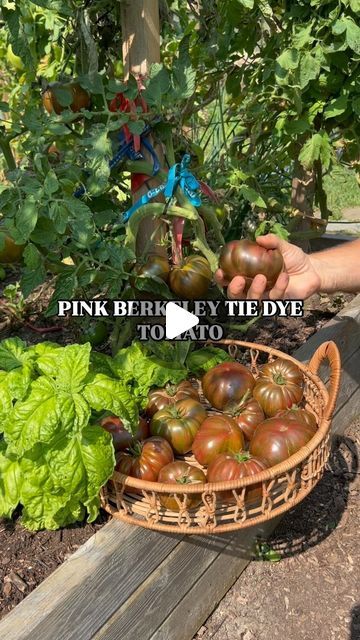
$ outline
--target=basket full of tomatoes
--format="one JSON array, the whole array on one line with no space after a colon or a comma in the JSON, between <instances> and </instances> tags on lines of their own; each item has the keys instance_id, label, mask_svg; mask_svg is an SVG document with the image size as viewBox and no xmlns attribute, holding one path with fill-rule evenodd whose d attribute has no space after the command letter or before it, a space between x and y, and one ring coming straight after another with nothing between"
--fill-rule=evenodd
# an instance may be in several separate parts
<instances>
[{"instance_id":1,"label":"basket full of tomatoes","mask_svg":"<svg viewBox=\"0 0 360 640\"><path fill-rule=\"evenodd\" d=\"M174 386L150 391L146 411L146 419L142 418L135 436L126 433L117 417L107 417L103 426L113 433L117 462L113 476L102 492L102 505L110 513L123 521L162 531L192 534L220 533L252 526L274 518L292 508L308 495L322 476L330 451L330 425L339 387L341 366L338 349L333 342L323 343L306 365L288 355L264 345L231 340L223 340L232 358L208 371L201 380L184 381ZM328 389L318 375L319 366L326 360L331 368Z\"/></svg>"}]
</instances>

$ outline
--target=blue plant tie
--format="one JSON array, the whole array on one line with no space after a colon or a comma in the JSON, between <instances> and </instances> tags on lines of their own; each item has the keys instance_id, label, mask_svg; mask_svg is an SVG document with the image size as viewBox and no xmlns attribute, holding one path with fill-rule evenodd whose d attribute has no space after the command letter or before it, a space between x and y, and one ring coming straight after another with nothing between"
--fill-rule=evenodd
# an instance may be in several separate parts
<instances>
[{"instance_id":1,"label":"blue plant tie","mask_svg":"<svg viewBox=\"0 0 360 640\"><path fill-rule=\"evenodd\" d=\"M167 178L167 182L150 190L139 199L123 216L123 221L126 222L130 219L134 212L151 201L160 194L163 193L165 197L170 199L174 197L177 188L180 187L193 206L197 207L201 206L200 185L196 178L189 170L191 159L190 154L185 154L181 163L174 164L170 169Z\"/></svg>"},{"instance_id":2,"label":"blue plant tie","mask_svg":"<svg viewBox=\"0 0 360 640\"><path fill-rule=\"evenodd\" d=\"M123 131L122 130L119 134L120 147L118 151L110 161L109 163L110 171L114 168L126 157L132 161L144 160L143 153L135 151L132 140L126 143ZM160 164L156 153L152 145L146 138L151 131L151 126L147 125L144 129L141 135L143 145L149 152L153 160L153 176L157 175L160 169ZM85 186L79 186L73 193L74 197L79 198L83 196L86 192Z\"/></svg>"}]
</instances>

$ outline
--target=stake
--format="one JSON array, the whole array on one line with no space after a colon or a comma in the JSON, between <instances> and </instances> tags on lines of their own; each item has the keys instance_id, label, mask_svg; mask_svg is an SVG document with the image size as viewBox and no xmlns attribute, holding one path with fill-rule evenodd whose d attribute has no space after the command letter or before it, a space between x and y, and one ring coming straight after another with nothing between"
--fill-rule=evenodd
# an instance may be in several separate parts
<instances>
[{"instance_id":1,"label":"stake","mask_svg":"<svg viewBox=\"0 0 360 640\"><path fill-rule=\"evenodd\" d=\"M123 45L123 58L126 81L132 73L136 78L143 78L148 75L152 64L160 62L160 39L159 0L124 0L121 5L121 10ZM149 238L153 238L152 246L149 251L161 255L166 255L166 248L158 245L167 230L160 221L149 218L141 222L137 239L137 255L142 255L147 245L149 250ZM145 183L133 196L134 203L149 190ZM164 153L158 144L155 148L161 165L165 167ZM160 183L155 178L148 181L149 189ZM150 154L143 149L145 159L151 161ZM165 202L160 195L154 202Z\"/></svg>"}]
</instances>

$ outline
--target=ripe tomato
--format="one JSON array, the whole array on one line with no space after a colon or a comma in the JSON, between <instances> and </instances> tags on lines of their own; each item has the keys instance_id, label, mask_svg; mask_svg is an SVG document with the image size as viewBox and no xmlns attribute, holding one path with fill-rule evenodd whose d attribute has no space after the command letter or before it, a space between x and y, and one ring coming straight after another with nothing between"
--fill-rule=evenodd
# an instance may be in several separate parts
<instances>
[{"instance_id":1,"label":"ripe tomato","mask_svg":"<svg viewBox=\"0 0 360 640\"><path fill-rule=\"evenodd\" d=\"M14 242L10 236L5 233L1 232L1 240L4 240L4 245L2 249L0 249L0 263L5 264L15 263L20 262L22 255L24 251L25 245L18 245Z\"/></svg>"},{"instance_id":2,"label":"ripe tomato","mask_svg":"<svg viewBox=\"0 0 360 640\"><path fill-rule=\"evenodd\" d=\"M144 441L149 435L149 428L148 423L145 418L140 417L138 426L135 434L133 435L125 428L120 418L111 415L104 417L99 424L107 431L112 434L115 451L123 451L131 447L136 441Z\"/></svg>"},{"instance_id":3,"label":"ripe tomato","mask_svg":"<svg viewBox=\"0 0 360 640\"><path fill-rule=\"evenodd\" d=\"M175 266L170 273L169 280L170 287L173 293L177 295L180 299L201 299L207 292L211 283L212 275L211 269L208 261L204 257L197 255L192 255L185 259L182 266Z\"/></svg>"},{"instance_id":4,"label":"ripe tomato","mask_svg":"<svg viewBox=\"0 0 360 640\"><path fill-rule=\"evenodd\" d=\"M253 396L259 403L267 417L275 416L278 412L287 409L300 402L303 396L303 375L299 368L293 362L279 358L262 366L253 391Z\"/></svg>"},{"instance_id":5,"label":"ripe tomato","mask_svg":"<svg viewBox=\"0 0 360 640\"><path fill-rule=\"evenodd\" d=\"M209 466L207 475L207 479L209 483L213 482L234 481L257 474L268 468L268 462L259 457L253 457L249 452L241 451L235 454L223 453L216 456ZM262 484L259 483L246 489L245 498L245 503L252 503L260 499L262 494ZM223 501L229 503L235 503L235 498L233 492L231 491L225 491L220 494Z\"/></svg>"},{"instance_id":6,"label":"ripe tomato","mask_svg":"<svg viewBox=\"0 0 360 640\"><path fill-rule=\"evenodd\" d=\"M152 437L142 442L135 443L135 444L130 452L122 452L118 455L115 470L126 475L147 481L156 482L161 469L174 460L174 456L171 446L164 438L158 437ZM141 493L140 490L132 489L131 491L135 493Z\"/></svg>"},{"instance_id":7,"label":"ripe tomato","mask_svg":"<svg viewBox=\"0 0 360 640\"><path fill-rule=\"evenodd\" d=\"M219 266L224 273L225 277L229 281L237 275L244 276L246 283L246 289L250 288L253 278L258 274L262 274L266 276L267 280L267 290L271 289L275 283L284 266L282 254L277 249L271 250L267 250L256 243L246 239L231 241L224 246L220 255Z\"/></svg>"},{"instance_id":8,"label":"ripe tomato","mask_svg":"<svg viewBox=\"0 0 360 640\"><path fill-rule=\"evenodd\" d=\"M285 417L275 417L264 421L258 426L250 443L249 450L252 455L261 457L267 460L271 467L281 462L286 460L309 442L316 432L316 427L311 426Z\"/></svg>"},{"instance_id":9,"label":"ripe tomato","mask_svg":"<svg viewBox=\"0 0 360 640\"><path fill-rule=\"evenodd\" d=\"M196 459L200 464L205 466L209 465L216 456L220 453L236 453L243 449L245 445L244 437L240 428L231 417L224 415L211 415L203 422L196 435L193 444L193 453Z\"/></svg>"},{"instance_id":10,"label":"ripe tomato","mask_svg":"<svg viewBox=\"0 0 360 640\"><path fill-rule=\"evenodd\" d=\"M156 388L150 391L148 395L148 403L146 409L146 413L151 417L158 411L183 399L191 398L199 402L200 401L199 394L190 382L185 380L175 385L168 384L164 389Z\"/></svg>"},{"instance_id":11,"label":"ripe tomato","mask_svg":"<svg viewBox=\"0 0 360 640\"><path fill-rule=\"evenodd\" d=\"M230 414L242 431L246 440L250 441L256 428L265 418L264 412L256 399L252 398L243 404L235 411Z\"/></svg>"},{"instance_id":12,"label":"ripe tomato","mask_svg":"<svg viewBox=\"0 0 360 640\"><path fill-rule=\"evenodd\" d=\"M183 498L181 494L181 485L198 483L202 484L206 482L206 476L202 470L183 461L175 461L162 468L159 474L158 481L160 483L171 484L179 484L179 498L182 502ZM180 510L179 504L173 494L159 494L161 503L167 510L178 511ZM186 494L186 507L189 509L201 504L201 494Z\"/></svg>"},{"instance_id":13,"label":"ripe tomato","mask_svg":"<svg viewBox=\"0 0 360 640\"><path fill-rule=\"evenodd\" d=\"M309 426L316 429L317 427L317 420L315 416L311 411L301 408L295 406L290 409L278 412L275 417L284 417L290 420L293 420Z\"/></svg>"},{"instance_id":14,"label":"ripe tomato","mask_svg":"<svg viewBox=\"0 0 360 640\"><path fill-rule=\"evenodd\" d=\"M168 281L170 270L168 259L166 257L153 254L150 254L147 258L145 264L137 264L134 269L134 271L138 276L155 277L153 276L160 278L166 282Z\"/></svg>"},{"instance_id":15,"label":"ripe tomato","mask_svg":"<svg viewBox=\"0 0 360 640\"><path fill-rule=\"evenodd\" d=\"M69 108L76 113L83 109L89 109L91 100L90 96L86 90L85 91L77 81L64 83L58 82L50 83L42 95L43 106L49 114L54 112L59 116L65 109ZM69 106L63 106L61 103L61 96L61 95L68 94L68 100Z\"/></svg>"},{"instance_id":16,"label":"ripe tomato","mask_svg":"<svg viewBox=\"0 0 360 640\"><path fill-rule=\"evenodd\" d=\"M212 406L219 410L224 410L234 408L240 404L251 395L252 390L255 384L255 380L251 372L244 366L236 362L225 362L216 366L210 370L203 376L202 383L203 393Z\"/></svg>"},{"instance_id":17,"label":"ripe tomato","mask_svg":"<svg viewBox=\"0 0 360 640\"><path fill-rule=\"evenodd\" d=\"M190 451L196 434L200 426L206 418L206 411L200 403L190 398L176 402L174 405L170 405L159 411L153 417L150 424L150 434L163 437L170 443L175 453L180 455L185 454Z\"/></svg>"}]
</instances>

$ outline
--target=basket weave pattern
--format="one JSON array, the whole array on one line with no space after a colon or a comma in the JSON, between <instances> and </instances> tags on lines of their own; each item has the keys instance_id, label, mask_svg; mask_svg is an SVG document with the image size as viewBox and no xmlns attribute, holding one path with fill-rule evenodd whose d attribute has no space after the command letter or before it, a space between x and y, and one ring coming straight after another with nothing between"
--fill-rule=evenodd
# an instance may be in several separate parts
<instances>
[{"instance_id":1,"label":"basket weave pattern","mask_svg":"<svg viewBox=\"0 0 360 640\"><path fill-rule=\"evenodd\" d=\"M335 344L331 342L324 343L316 352L307 366L287 355L266 346L238 341L225 340L220 343L228 346L230 354L234 357L243 349L250 351L251 369L256 377L258 371L257 360L260 352L266 353L269 360L281 357L296 363L303 373L305 382L304 391L305 406L317 416L318 430L309 443L286 461L256 475L236 481L186 485L173 485L147 482L115 472L101 494L102 506L115 517L126 522L161 531L173 533L201 534L220 533L248 527L278 516L292 508L307 496L321 478L330 452L330 425L339 387L341 366L339 353ZM328 360L330 367L330 377L329 392L317 374L320 366L324 360ZM179 511L168 511L161 505L160 495L171 495L175 498ZM188 509L188 494L198 494L201 501L198 507ZM259 487L259 497L256 502L248 503L247 494L255 485ZM224 502L222 495L223 491L232 492L234 500ZM187 462L200 466L192 456L184 456ZM133 492L140 489L142 495Z\"/></svg>"}]
</instances>

